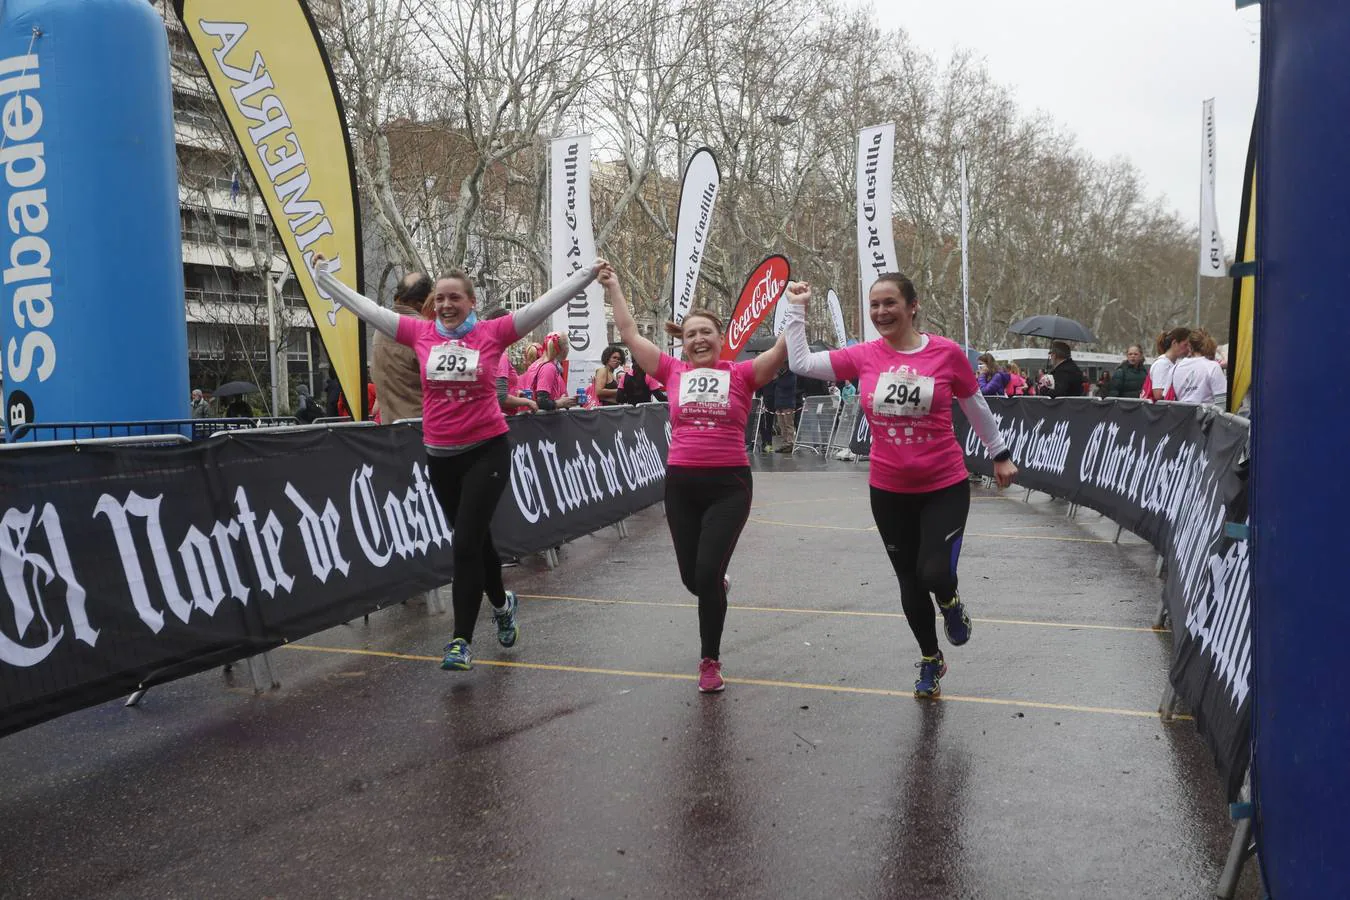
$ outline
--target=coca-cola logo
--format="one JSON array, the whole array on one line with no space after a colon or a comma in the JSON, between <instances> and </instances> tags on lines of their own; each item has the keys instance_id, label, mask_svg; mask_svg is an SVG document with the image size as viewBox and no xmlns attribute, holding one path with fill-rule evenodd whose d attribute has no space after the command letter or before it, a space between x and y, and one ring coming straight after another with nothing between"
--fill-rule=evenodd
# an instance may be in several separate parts
<instances>
[{"instance_id":1,"label":"coca-cola logo","mask_svg":"<svg viewBox=\"0 0 1350 900\"><path fill-rule=\"evenodd\" d=\"M755 269L746 282L727 328L727 336L722 355L723 359L734 359L748 339L765 319L784 292L790 276L790 264L784 256L770 256Z\"/></svg>"}]
</instances>

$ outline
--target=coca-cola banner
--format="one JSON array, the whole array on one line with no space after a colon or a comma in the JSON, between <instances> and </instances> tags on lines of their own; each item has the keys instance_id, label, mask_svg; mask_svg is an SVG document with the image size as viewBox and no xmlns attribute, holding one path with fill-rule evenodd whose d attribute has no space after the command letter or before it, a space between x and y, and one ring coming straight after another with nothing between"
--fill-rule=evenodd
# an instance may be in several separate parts
<instances>
[{"instance_id":1,"label":"coca-cola banner","mask_svg":"<svg viewBox=\"0 0 1350 900\"><path fill-rule=\"evenodd\" d=\"M1235 797L1245 772L1250 752L1251 602L1248 544L1229 535L1226 524L1247 525L1246 451L1249 435L1247 420L1187 404L1078 398L988 397L988 401L1013 460L1019 468L1018 484L1101 512L1151 544L1166 561L1167 578L1162 589L1173 628L1171 680L1214 755L1231 797ZM993 463L957 404L953 404L954 426L971 471L992 475ZM870 450L870 434L861 415L851 448L863 456ZM1073 567L1072 557L1055 564Z\"/></svg>"},{"instance_id":2,"label":"coca-cola banner","mask_svg":"<svg viewBox=\"0 0 1350 900\"><path fill-rule=\"evenodd\" d=\"M451 528L429 486L420 429L409 425L280 433L241 432L184 447L99 447L17 449L0 457L0 720L0 736L64 713L250 655L352 619L452 579ZM510 483L492 525L498 550L516 556L551 548L597 530L662 499L669 413L663 404L513 418Z\"/></svg>"},{"instance_id":3,"label":"coca-cola banner","mask_svg":"<svg viewBox=\"0 0 1350 900\"><path fill-rule=\"evenodd\" d=\"M790 264L784 256L775 255L767 258L759 264L746 281L735 309L727 325L726 335L721 356L722 360L734 360L756 330L765 320L784 292L790 277Z\"/></svg>"}]
</instances>

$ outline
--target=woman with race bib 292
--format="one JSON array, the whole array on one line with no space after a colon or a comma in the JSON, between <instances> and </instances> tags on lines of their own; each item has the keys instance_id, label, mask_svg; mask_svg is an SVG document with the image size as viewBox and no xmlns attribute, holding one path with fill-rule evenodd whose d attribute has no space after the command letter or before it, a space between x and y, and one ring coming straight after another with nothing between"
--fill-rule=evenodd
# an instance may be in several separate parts
<instances>
[{"instance_id":1,"label":"woman with race bib 292","mask_svg":"<svg viewBox=\"0 0 1350 900\"><path fill-rule=\"evenodd\" d=\"M697 597L701 650L697 688L707 694L724 690L719 649L727 611L727 568L751 507L752 483L745 443L745 431L754 391L772 379L787 357L783 339L750 362L720 361L725 333L720 319L706 309L691 309L681 324L667 323L667 332L682 339L685 360L677 360L640 335L613 268L601 260L598 278L613 309L614 321L635 362L666 387L672 427L665 482L665 508L681 579L686 588Z\"/></svg>"},{"instance_id":2,"label":"woman with race bib 292","mask_svg":"<svg viewBox=\"0 0 1350 900\"><path fill-rule=\"evenodd\" d=\"M902 274L882 274L869 293L869 314L880 338L834 351L811 352L804 324L811 289L805 284L788 285L786 333L791 367L799 375L831 381L859 378L860 401L872 432L869 480L873 517L899 582L903 610L921 651L914 691L917 697L937 697L947 665L937 639L934 599L943 617L946 636L954 647L968 642L972 625L957 591L957 564L970 504L970 490L963 452L953 432L951 405L954 398L993 459L995 476L1001 488L1010 485L1017 473L965 353L956 342L917 330L918 300L912 282Z\"/></svg>"},{"instance_id":3,"label":"woman with race bib 292","mask_svg":"<svg viewBox=\"0 0 1350 900\"><path fill-rule=\"evenodd\" d=\"M417 352L423 384L423 434L430 484L453 530L453 637L446 646L441 668L460 671L472 668L471 645L484 591L490 600L501 646L514 646L518 636L516 596L503 587L501 560L490 536L490 522L510 475L508 428L499 402L496 383L499 362L506 348L538 327L594 279L596 269L587 267L516 313L489 320L478 320L473 282L457 270L436 280L431 298L435 319L396 314L345 286L330 274L322 257L315 256L315 280L324 291L371 326Z\"/></svg>"}]
</instances>

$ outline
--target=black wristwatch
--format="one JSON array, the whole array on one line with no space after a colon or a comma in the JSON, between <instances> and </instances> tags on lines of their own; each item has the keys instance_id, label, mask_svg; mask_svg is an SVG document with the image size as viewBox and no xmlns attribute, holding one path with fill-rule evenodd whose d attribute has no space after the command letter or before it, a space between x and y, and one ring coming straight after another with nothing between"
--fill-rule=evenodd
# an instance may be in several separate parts
<instances>
[{"instance_id":1,"label":"black wristwatch","mask_svg":"<svg viewBox=\"0 0 1350 900\"><path fill-rule=\"evenodd\" d=\"M1011 452L1009 450L1005 449L994 457L994 462L997 463L1010 460L1011 456Z\"/></svg>"}]
</instances>

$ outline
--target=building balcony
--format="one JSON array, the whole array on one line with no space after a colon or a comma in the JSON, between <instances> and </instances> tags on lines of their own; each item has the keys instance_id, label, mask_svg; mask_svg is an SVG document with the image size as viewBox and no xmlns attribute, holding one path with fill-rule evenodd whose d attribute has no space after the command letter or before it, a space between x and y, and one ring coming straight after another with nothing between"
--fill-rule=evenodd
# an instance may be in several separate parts
<instances>
[{"instance_id":1,"label":"building balcony","mask_svg":"<svg viewBox=\"0 0 1350 900\"><path fill-rule=\"evenodd\" d=\"M185 291L185 302L187 321L194 324L267 328L266 298L261 295L237 292L219 292L187 287ZM285 303L279 310L279 320L284 329L314 329L314 320L302 298L284 297Z\"/></svg>"},{"instance_id":2,"label":"building balcony","mask_svg":"<svg viewBox=\"0 0 1350 900\"><path fill-rule=\"evenodd\" d=\"M233 239L234 246L224 245L213 236L190 230L183 230L182 259L185 264L190 264L254 272L256 259L246 239ZM270 271L278 274L286 268L287 261L283 251L278 246L271 258Z\"/></svg>"}]
</instances>

